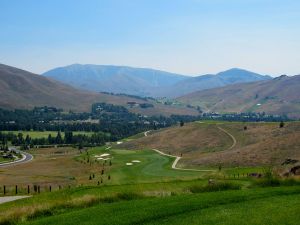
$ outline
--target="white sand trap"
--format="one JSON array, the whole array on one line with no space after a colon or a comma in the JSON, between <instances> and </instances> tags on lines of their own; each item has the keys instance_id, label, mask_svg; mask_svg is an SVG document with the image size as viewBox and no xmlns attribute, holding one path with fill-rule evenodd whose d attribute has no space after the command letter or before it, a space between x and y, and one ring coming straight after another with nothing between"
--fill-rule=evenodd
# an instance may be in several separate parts
<instances>
[{"instance_id":1,"label":"white sand trap","mask_svg":"<svg viewBox=\"0 0 300 225\"><path fill-rule=\"evenodd\" d=\"M102 157L106 157L111 155L107 153L106 153L99 156Z\"/></svg>"},{"instance_id":2,"label":"white sand trap","mask_svg":"<svg viewBox=\"0 0 300 225\"><path fill-rule=\"evenodd\" d=\"M133 165L133 163L126 163L127 166L129 166Z\"/></svg>"},{"instance_id":3,"label":"white sand trap","mask_svg":"<svg viewBox=\"0 0 300 225\"><path fill-rule=\"evenodd\" d=\"M118 145L123 143L124 142L118 141L117 144Z\"/></svg>"},{"instance_id":4,"label":"white sand trap","mask_svg":"<svg viewBox=\"0 0 300 225\"><path fill-rule=\"evenodd\" d=\"M133 163L140 163L142 161L136 160L132 160Z\"/></svg>"},{"instance_id":5,"label":"white sand trap","mask_svg":"<svg viewBox=\"0 0 300 225\"><path fill-rule=\"evenodd\" d=\"M104 158L100 157L96 159L99 160L103 160L106 161L111 159L109 158Z\"/></svg>"}]
</instances>

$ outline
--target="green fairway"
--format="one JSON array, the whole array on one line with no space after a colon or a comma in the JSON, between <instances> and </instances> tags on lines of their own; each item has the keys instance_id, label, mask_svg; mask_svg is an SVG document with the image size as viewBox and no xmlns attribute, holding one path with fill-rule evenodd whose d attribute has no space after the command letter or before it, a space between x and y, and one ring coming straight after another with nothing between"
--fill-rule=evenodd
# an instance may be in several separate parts
<instances>
[{"instance_id":1,"label":"green fairway","mask_svg":"<svg viewBox=\"0 0 300 225\"><path fill-rule=\"evenodd\" d=\"M174 158L163 156L154 151L150 150L125 150L115 149L105 150L105 147L92 148L89 152L90 158L96 160L96 156L103 154L110 154L107 161L105 165L108 165L110 160L113 166L107 167L109 169L105 173L111 176L111 181L108 182L111 184L123 184L134 183L157 182L167 181L177 179L187 179L200 178L204 176L208 176L210 174L206 172L189 171L185 171L175 170L171 168ZM78 158L81 159L87 155L83 155ZM126 163L132 163L132 165L126 165ZM103 163L104 161L100 159L100 163Z\"/></svg>"},{"instance_id":2,"label":"green fairway","mask_svg":"<svg viewBox=\"0 0 300 225\"><path fill-rule=\"evenodd\" d=\"M185 194L178 196L159 198L150 198L112 203L106 203L98 204L92 207L70 211L66 210L64 213L48 217L41 217L25 224L41 224L45 225L58 224L82 224L86 225L103 224L174 224L182 225L183 224L284 224L298 224L300 217L299 211L300 197L300 187L289 187L287 188L272 188L208 193L196 194Z\"/></svg>"}]
</instances>

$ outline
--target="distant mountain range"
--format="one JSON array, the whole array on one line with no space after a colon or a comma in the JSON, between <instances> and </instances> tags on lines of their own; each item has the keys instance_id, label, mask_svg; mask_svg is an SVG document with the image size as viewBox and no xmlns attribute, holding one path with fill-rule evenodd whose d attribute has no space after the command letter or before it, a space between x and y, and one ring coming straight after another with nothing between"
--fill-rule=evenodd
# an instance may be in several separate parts
<instances>
[{"instance_id":1,"label":"distant mountain range","mask_svg":"<svg viewBox=\"0 0 300 225\"><path fill-rule=\"evenodd\" d=\"M84 90L88 90L100 92L122 93L126 94L142 96L153 96L154 90L161 88L165 88L173 85L179 81L186 79L187 77L183 75L175 74L157 70L150 69L136 68L121 66L83 65L74 64L69 66L57 68L44 73L43 75Z\"/></svg>"},{"instance_id":2,"label":"distant mountain range","mask_svg":"<svg viewBox=\"0 0 300 225\"><path fill-rule=\"evenodd\" d=\"M198 111L186 107L170 106L156 103L154 100L138 98L122 95L115 95L78 90L71 86L59 82L43 76L34 74L20 69L5 65L0 64L0 108L13 109L29 109L38 106L51 106L79 112L86 111L90 111L93 103L102 102L124 106L128 108L132 111L146 115L160 115L183 114L196 115ZM127 102L134 102L138 104L145 103L152 104L154 107L146 108L137 107L129 108Z\"/></svg>"},{"instance_id":3,"label":"distant mountain range","mask_svg":"<svg viewBox=\"0 0 300 225\"><path fill-rule=\"evenodd\" d=\"M177 98L178 101L196 106L200 106L203 111L208 112L217 112L221 113L226 112L265 112L270 114L287 115L294 118L300 118L300 75L289 77L284 75L273 79L249 83L230 85L223 87L199 91Z\"/></svg>"},{"instance_id":4,"label":"distant mountain range","mask_svg":"<svg viewBox=\"0 0 300 225\"><path fill-rule=\"evenodd\" d=\"M147 84L158 89L154 90L169 91L174 90L173 96L196 89L206 89L187 94L175 99L182 104L174 105L160 103L153 99L123 95L111 94L80 90L68 85L44 76L38 75L19 69L5 65L0 64L0 107L9 109L32 108L36 106L53 106L67 110L80 111L90 111L92 103L103 102L124 106L133 112L140 113L146 115L166 115L177 114L197 115L197 110L186 105L198 106L205 112L265 112L269 114L287 115L294 118L300 118L300 75L296 76L290 77L284 75L273 79L269 77L238 69L233 69L214 75L208 75L196 77L189 77L163 72L161 78L158 72L154 72L150 70L142 76L142 82L146 91ZM120 75L120 85L122 79L129 83L129 78L131 75L132 84L136 84L136 78L140 72L138 68L138 72L132 74L124 79L123 75ZM150 108L139 107L143 102L152 105ZM114 77L114 82L119 81L114 75L104 75L108 76L107 80L111 80L110 76ZM117 71L121 71L121 67L113 68ZM136 69L126 67L124 71ZM213 86L224 86L215 88L207 89ZM149 71L154 73L152 78ZM165 84L164 88L157 88L161 86ZM137 91L141 91L136 85Z\"/></svg>"},{"instance_id":5,"label":"distant mountain range","mask_svg":"<svg viewBox=\"0 0 300 225\"><path fill-rule=\"evenodd\" d=\"M150 69L138 68L119 66L91 65L85 65L76 64L68 66L57 68L44 73L43 75L84 90L103 92L122 93L141 96L166 97L170 98L177 97L196 91L229 85L230 84L240 83L271 79L270 76L263 75L240 69L232 69L213 75L212 74L208 75L193 77L156 70Z\"/></svg>"}]
</instances>

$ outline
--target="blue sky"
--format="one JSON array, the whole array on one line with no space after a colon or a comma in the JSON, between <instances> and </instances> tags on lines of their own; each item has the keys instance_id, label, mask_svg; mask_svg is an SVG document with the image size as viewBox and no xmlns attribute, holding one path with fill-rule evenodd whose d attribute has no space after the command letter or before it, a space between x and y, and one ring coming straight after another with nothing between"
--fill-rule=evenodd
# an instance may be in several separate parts
<instances>
[{"instance_id":1,"label":"blue sky","mask_svg":"<svg viewBox=\"0 0 300 225\"><path fill-rule=\"evenodd\" d=\"M300 1L296 0L150 0L26 0L0 0L0 63L16 66L37 73L41 73L55 67L76 63L89 64L101 64L124 65L153 68L190 75L198 75L208 73L214 73L234 67L243 68L265 74L277 75L284 74L294 75L300 73Z\"/></svg>"}]
</instances>

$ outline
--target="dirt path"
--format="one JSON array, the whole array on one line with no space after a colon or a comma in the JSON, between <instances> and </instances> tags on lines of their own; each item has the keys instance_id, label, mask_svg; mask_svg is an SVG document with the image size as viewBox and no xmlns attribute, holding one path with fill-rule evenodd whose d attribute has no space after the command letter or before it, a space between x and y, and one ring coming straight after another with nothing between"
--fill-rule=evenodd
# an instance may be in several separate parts
<instances>
[{"instance_id":1,"label":"dirt path","mask_svg":"<svg viewBox=\"0 0 300 225\"><path fill-rule=\"evenodd\" d=\"M216 170L204 170L190 169L180 168L176 167L176 166L178 162L182 157L172 155L168 154L165 153L157 149L151 149L154 151L162 155L170 157L175 158L175 159L171 167L173 169L177 170L190 171L207 172L212 172ZM144 131L144 136L147 137L149 132L151 131L146 131L145 133Z\"/></svg>"},{"instance_id":2,"label":"dirt path","mask_svg":"<svg viewBox=\"0 0 300 225\"><path fill-rule=\"evenodd\" d=\"M217 125L218 129L224 132L225 133L232 139L233 143L228 149L229 150L235 147L237 142L234 136L226 130L222 128Z\"/></svg>"},{"instance_id":3,"label":"dirt path","mask_svg":"<svg viewBox=\"0 0 300 225\"><path fill-rule=\"evenodd\" d=\"M191 171L206 172L212 172L216 170L206 170L190 169L180 168L176 167L176 166L178 162L182 157L172 155L168 154L165 153L161 151L156 149L151 149L154 151L162 155L170 157L175 158L175 159L171 167L172 169L186 171Z\"/></svg>"},{"instance_id":4,"label":"dirt path","mask_svg":"<svg viewBox=\"0 0 300 225\"><path fill-rule=\"evenodd\" d=\"M0 197L0 204L2 204L8 202L14 201L17 200L32 197L30 196L7 196L5 197Z\"/></svg>"}]
</instances>

